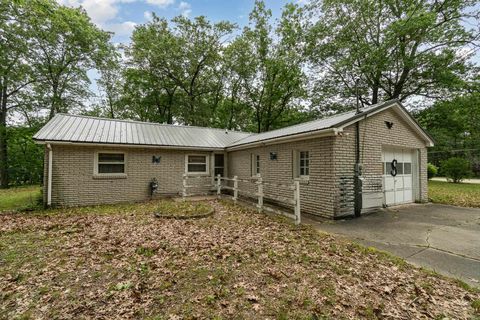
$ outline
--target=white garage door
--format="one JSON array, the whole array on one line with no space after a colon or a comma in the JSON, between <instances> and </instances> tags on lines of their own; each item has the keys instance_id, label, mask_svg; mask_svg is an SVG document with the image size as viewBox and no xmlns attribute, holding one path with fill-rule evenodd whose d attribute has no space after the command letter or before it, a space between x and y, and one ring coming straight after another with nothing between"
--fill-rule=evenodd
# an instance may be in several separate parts
<instances>
[{"instance_id":1,"label":"white garage door","mask_svg":"<svg viewBox=\"0 0 480 320\"><path fill-rule=\"evenodd\" d=\"M386 205L392 205L413 202L414 199L413 194L413 168L412 164L413 160L413 151L410 149L405 149L383 148L382 157L384 169L383 179L384 199Z\"/></svg>"}]
</instances>

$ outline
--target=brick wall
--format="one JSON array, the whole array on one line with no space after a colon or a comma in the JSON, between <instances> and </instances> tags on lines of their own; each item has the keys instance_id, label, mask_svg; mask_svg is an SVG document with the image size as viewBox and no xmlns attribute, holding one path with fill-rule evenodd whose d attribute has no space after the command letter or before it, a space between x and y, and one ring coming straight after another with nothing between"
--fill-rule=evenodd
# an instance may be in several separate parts
<instances>
[{"instance_id":1,"label":"brick wall","mask_svg":"<svg viewBox=\"0 0 480 320\"><path fill-rule=\"evenodd\" d=\"M293 172L293 150L310 151L310 178L308 183L301 183L301 202L302 212L330 218L340 215L340 185L341 177L353 177L355 160L355 124L344 129L343 135L339 136L318 138L296 142L284 143L229 152L229 177L236 175L241 179L251 178L251 155L259 154L261 159L260 172L264 180L279 183L292 183ZM420 173L420 201L427 201L427 175L426 171L427 155L425 143L419 135L392 109L387 109L360 122L361 148L361 161L364 166L363 171L366 183L373 182L382 193L382 146L402 147L412 149L418 149L420 153L419 169ZM278 194L283 191L265 186L264 191L266 196ZM244 188L250 191L255 191L252 184L239 184L240 189ZM269 160L269 152L276 152L279 160ZM390 129L386 128L385 121L393 122L394 126ZM353 214L353 210L347 214Z\"/></svg>"},{"instance_id":2,"label":"brick wall","mask_svg":"<svg viewBox=\"0 0 480 320\"><path fill-rule=\"evenodd\" d=\"M427 173L426 169L427 161L427 151L425 143L419 135L392 109L387 109L360 122L360 151L361 157L360 161L363 165L363 174L367 183L370 180L376 180L383 175L382 158L382 148L387 146L410 149L417 149L420 153L420 160L418 164L420 175L420 201L427 201ZM342 176L354 176L355 150L355 124L345 128L342 136L336 136L334 143L334 154L336 190L335 210L336 214L339 213L340 194L339 190L340 180ZM389 130L384 121L393 122L393 127ZM378 192L382 192L381 185Z\"/></svg>"},{"instance_id":3,"label":"brick wall","mask_svg":"<svg viewBox=\"0 0 480 320\"><path fill-rule=\"evenodd\" d=\"M181 194L182 188L182 176L185 171L185 155L190 153L210 155L210 153L173 150L142 148L101 148L52 145L53 151L52 206L67 206L90 205L105 203L113 203L145 200L149 198L149 183L154 176L158 181L159 186L158 193L163 194ZM94 176L94 158L97 151L115 151L126 152L126 177L120 178L114 178ZM193 182L200 185L210 183L212 179L211 174ZM161 156L160 164L152 164L152 155ZM209 192L209 187L203 187L196 190L196 192ZM48 164L48 150L46 149L45 163ZM45 171L45 186L48 186L47 181L48 177ZM46 201L46 191L44 195Z\"/></svg>"},{"instance_id":4,"label":"brick wall","mask_svg":"<svg viewBox=\"0 0 480 320\"><path fill-rule=\"evenodd\" d=\"M149 199L149 181L155 177L159 183L159 194L181 194L186 154L204 154L210 157L210 174L199 180L195 180L191 183L207 184L212 182L213 156L212 152L196 152L175 150L142 148L106 148L52 145L53 153L52 206L69 206L136 201ZM353 177L355 157L355 126L351 125L344 130L343 135L318 138L239 150L228 152L226 160L226 171L228 178L236 175L241 179L250 179L252 175L251 162L252 154L260 156L260 172L265 182L291 184L293 180L293 165L294 153L298 151L310 151L310 179L301 183L301 202L302 212L331 218L339 214L340 192L340 177L345 176ZM420 173L420 201L427 201L427 154L424 141L405 122L394 110L388 109L360 122L362 161L366 178L382 176L382 146L392 146L417 149L420 153L419 169ZM126 153L126 178L100 178L94 176L94 162L95 152L104 151L121 151ZM265 197L278 195L291 197L293 192L272 187L264 187ZM48 187L48 151L46 148L45 159L44 185ZM254 193L255 185L251 183L240 183L239 187ZM152 164L152 155L161 156L161 164ZM189 192L208 192L211 188L203 187ZM390 129L386 128L385 121L393 122L394 126ZM270 152L277 153L277 160L270 160ZM43 195L46 202L46 190Z\"/></svg>"},{"instance_id":5,"label":"brick wall","mask_svg":"<svg viewBox=\"0 0 480 320\"><path fill-rule=\"evenodd\" d=\"M251 178L251 155L260 155L260 173L264 181L285 184L293 184L293 169L292 164L295 151L310 151L310 178L308 182L302 182L300 186L301 192L301 208L302 212L327 217L331 217L333 213L334 190L331 187L334 181L332 156L333 152L333 142L334 136L301 141L285 143L234 151L228 153L228 176L232 177L236 175L240 179L247 179ZM278 195L287 196L293 199L293 191L285 190L271 186L264 186L264 192L266 197ZM245 183L239 183L240 190L255 191L253 184ZM277 155L277 160L270 160L270 152L275 152Z\"/></svg>"}]
</instances>

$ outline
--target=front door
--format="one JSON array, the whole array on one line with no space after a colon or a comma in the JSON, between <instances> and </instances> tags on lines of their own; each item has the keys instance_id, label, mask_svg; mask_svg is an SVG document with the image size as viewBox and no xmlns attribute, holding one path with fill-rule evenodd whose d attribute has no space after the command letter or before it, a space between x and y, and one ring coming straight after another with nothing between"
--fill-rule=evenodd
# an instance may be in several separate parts
<instances>
[{"instance_id":1,"label":"front door","mask_svg":"<svg viewBox=\"0 0 480 320\"><path fill-rule=\"evenodd\" d=\"M393 205L405 203L410 203L414 201L413 192L413 183L412 168L413 152L411 149L389 148L384 148L382 154L383 168L383 179L384 203L387 205Z\"/></svg>"}]
</instances>

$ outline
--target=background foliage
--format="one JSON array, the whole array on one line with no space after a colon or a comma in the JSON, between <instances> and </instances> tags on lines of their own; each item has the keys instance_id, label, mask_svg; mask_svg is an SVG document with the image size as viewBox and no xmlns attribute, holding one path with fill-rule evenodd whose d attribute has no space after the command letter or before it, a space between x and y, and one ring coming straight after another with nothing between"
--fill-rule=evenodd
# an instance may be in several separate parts
<instances>
[{"instance_id":1,"label":"background foliage","mask_svg":"<svg viewBox=\"0 0 480 320\"><path fill-rule=\"evenodd\" d=\"M189 18L180 16L170 20L155 16L147 23L136 26L129 43L120 45L111 43L111 35L94 24L82 8L65 7L52 0L15 0L0 2L0 180L3 188L13 184L39 183L42 170L42 150L30 139L35 131L58 112L82 114L162 123L207 126L258 132L263 132L350 109L353 105L357 85L362 106L394 98L404 102L437 141L429 160L438 166L442 160L455 156L467 158L478 175L480 171L479 69L472 59L479 45L479 12L473 0L443 1L422 0L387 1L353 0L313 0L304 5L300 3L287 3L280 17L274 20L271 12L261 0L257 0L249 16L249 23L242 28L228 21L211 22L204 16ZM98 96L89 90L90 80L86 73L92 70L98 71Z\"/></svg>"}]
</instances>

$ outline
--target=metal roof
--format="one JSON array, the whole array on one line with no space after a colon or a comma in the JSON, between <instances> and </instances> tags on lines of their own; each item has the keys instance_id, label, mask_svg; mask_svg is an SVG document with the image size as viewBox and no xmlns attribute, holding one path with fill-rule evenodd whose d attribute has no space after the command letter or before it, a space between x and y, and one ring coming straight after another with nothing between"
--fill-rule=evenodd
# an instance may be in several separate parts
<instances>
[{"instance_id":1,"label":"metal roof","mask_svg":"<svg viewBox=\"0 0 480 320\"><path fill-rule=\"evenodd\" d=\"M357 121L367 115L376 111L381 111L392 106L396 106L403 110L406 117L410 118L418 131L433 145L433 140L418 124L397 99L362 108L358 115L355 110L328 117L258 134L234 131L226 131L222 129L217 129L191 126L169 125L144 122L121 120L74 115L58 114L47 123L33 138L38 141L88 143L116 144L181 147L212 149L221 149L233 147L239 147L280 138L341 127L347 124Z\"/></svg>"},{"instance_id":2,"label":"metal roof","mask_svg":"<svg viewBox=\"0 0 480 320\"><path fill-rule=\"evenodd\" d=\"M233 142L252 134L235 131L226 131L222 129L218 129L188 126L158 124L154 123L110 119L75 115L57 114L38 132L34 135L34 139L39 141L114 144L144 145L155 146L190 147L213 149L223 148Z\"/></svg>"},{"instance_id":3,"label":"metal roof","mask_svg":"<svg viewBox=\"0 0 480 320\"><path fill-rule=\"evenodd\" d=\"M356 110L351 111L316 120L311 121L283 128L262 133L248 136L231 144L227 147L232 147L279 138L288 136L338 127L347 122L363 117L364 115L379 109L398 103L397 99L365 107L360 109L361 113L356 115Z\"/></svg>"}]
</instances>

